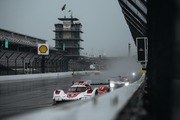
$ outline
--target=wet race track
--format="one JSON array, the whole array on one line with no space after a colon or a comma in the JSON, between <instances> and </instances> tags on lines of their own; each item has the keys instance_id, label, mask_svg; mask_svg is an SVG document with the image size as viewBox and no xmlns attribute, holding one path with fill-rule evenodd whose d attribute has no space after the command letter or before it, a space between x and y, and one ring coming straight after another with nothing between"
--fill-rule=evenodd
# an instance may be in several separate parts
<instances>
[{"instance_id":1,"label":"wet race track","mask_svg":"<svg viewBox=\"0 0 180 120\"><path fill-rule=\"evenodd\" d=\"M140 69L139 65L134 65L134 67L131 66L131 67L127 69L125 64L122 61L122 66L124 65L123 69L119 70L115 69L116 72L110 71L108 71L104 73L98 74L94 74L79 76L75 76L57 79L37 80L27 80L7 81L0 81L0 119L3 119L14 115L35 110L42 108L54 106L52 104L53 91L56 89L61 89L65 91L66 92L68 88L72 85L72 81L82 81L90 80L93 82L107 82L110 77L121 74L127 75L129 70L129 69L138 70Z\"/></svg>"},{"instance_id":2,"label":"wet race track","mask_svg":"<svg viewBox=\"0 0 180 120\"><path fill-rule=\"evenodd\" d=\"M93 81L98 82L103 81L105 80L98 80L98 76L99 78L100 76L92 74L93 75L81 76L77 76L65 78L58 79L38 80L23 80L16 82L1 82L0 85L0 118L8 117L12 115L15 115L20 113L29 111L34 110L40 108L52 106L52 102L53 92L55 89L62 89L65 91L72 85L72 81L87 80L91 80L89 79L90 77L93 83ZM93 77L94 79L94 80L92 79ZM107 82L107 80L104 81Z\"/></svg>"}]
</instances>

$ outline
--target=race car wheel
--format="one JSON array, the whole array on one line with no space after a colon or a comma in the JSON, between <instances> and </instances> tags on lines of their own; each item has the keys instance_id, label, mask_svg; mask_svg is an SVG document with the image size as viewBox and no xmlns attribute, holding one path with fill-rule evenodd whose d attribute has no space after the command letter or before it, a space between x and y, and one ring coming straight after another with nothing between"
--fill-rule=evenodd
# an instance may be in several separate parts
<instances>
[{"instance_id":1,"label":"race car wheel","mask_svg":"<svg viewBox=\"0 0 180 120\"><path fill-rule=\"evenodd\" d=\"M96 89L95 94L95 96L98 95L98 91Z\"/></svg>"},{"instance_id":2,"label":"race car wheel","mask_svg":"<svg viewBox=\"0 0 180 120\"><path fill-rule=\"evenodd\" d=\"M57 102L54 98L53 100L53 104L56 104Z\"/></svg>"}]
</instances>

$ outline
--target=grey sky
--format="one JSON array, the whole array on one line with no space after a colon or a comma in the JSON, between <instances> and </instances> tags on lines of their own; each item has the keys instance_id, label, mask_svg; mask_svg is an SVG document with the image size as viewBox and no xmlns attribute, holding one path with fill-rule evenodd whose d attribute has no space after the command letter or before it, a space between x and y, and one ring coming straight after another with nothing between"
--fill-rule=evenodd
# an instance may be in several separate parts
<instances>
[{"instance_id":1,"label":"grey sky","mask_svg":"<svg viewBox=\"0 0 180 120\"><path fill-rule=\"evenodd\" d=\"M83 51L89 54L93 54L97 55L103 52L107 56L126 56L128 53L128 43L131 43L133 56L136 52L135 46L130 33L129 29L122 13L121 8L119 5L118 0L0 0L0 28L6 29L24 34L48 40L48 42L52 47L56 43L51 39L55 38L54 29L54 24L59 22L57 18L62 17L65 15L69 18L70 14L67 10L72 10L73 16L79 18L79 19L83 26L82 29L84 32L82 35L83 42L81 46L85 48ZM61 10L62 6L66 3L66 12Z\"/></svg>"}]
</instances>

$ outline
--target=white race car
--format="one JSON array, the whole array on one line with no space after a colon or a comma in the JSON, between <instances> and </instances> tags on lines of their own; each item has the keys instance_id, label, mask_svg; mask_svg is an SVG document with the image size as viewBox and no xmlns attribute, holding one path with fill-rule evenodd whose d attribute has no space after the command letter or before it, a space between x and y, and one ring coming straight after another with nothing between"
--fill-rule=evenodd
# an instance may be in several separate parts
<instances>
[{"instance_id":1,"label":"white race car","mask_svg":"<svg viewBox=\"0 0 180 120\"><path fill-rule=\"evenodd\" d=\"M66 93L62 90L61 89L57 90L54 91L53 96L53 103L56 104L57 102L70 101L77 100L81 100L93 97L97 95L98 95L98 88L96 88L92 89L91 87L91 83L87 81L88 82L81 81L79 82L72 83L74 84L68 89L67 93Z\"/></svg>"},{"instance_id":2,"label":"white race car","mask_svg":"<svg viewBox=\"0 0 180 120\"><path fill-rule=\"evenodd\" d=\"M124 77L119 76L111 78L110 82L110 86L111 90L112 91L118 88L125 87L123 86L128 86L130 84L129 79L128 77Z\"/></svg>"}]
</instances>

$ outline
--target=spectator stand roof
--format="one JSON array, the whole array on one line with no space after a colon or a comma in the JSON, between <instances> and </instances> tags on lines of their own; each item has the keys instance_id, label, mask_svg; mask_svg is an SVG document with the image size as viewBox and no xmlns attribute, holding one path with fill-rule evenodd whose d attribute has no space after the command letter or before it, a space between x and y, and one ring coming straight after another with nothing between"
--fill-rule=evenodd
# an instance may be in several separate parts
<instances>
[{"instance_id":1,"label":"spectator stand roof","mask_svg":"<svg viewBox=\"0 0 180 120\"><path fill-rule=\"evenodd\" d=\"M143 37L147 36L147 17L146 19L147 15L147 0L118 0L121 7L126 21L130 29L132 36L134 40L134 42L136 41L136 37Z\"/></svg>"},{"instance_id":2,"label":"spectator stand roof","mask_svg":"<svg viewBox=\"0 0 180 120\"><path fill-rule=\"evenodd\" d=\"M15 46L17 47L15 48L22 47L27 48L36 49L38 44L45 44L47 40L42 39L26 35L15 32L8 30L7 30L0 28L0 40L1 46L2 48L2 44L5 39L7 39L10 45ZM53 48L55 47L50 46L50 50L55 51L57 51L57 49ZM9 50L14 50L16 49L11 49L11 48L10 46Z\"/></svg>"}]
</instances>

